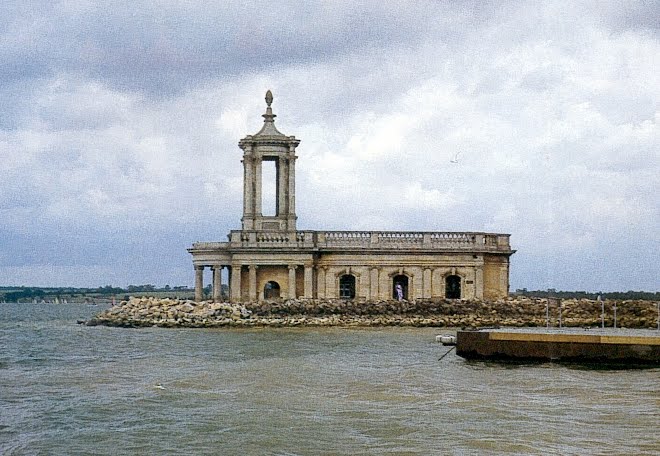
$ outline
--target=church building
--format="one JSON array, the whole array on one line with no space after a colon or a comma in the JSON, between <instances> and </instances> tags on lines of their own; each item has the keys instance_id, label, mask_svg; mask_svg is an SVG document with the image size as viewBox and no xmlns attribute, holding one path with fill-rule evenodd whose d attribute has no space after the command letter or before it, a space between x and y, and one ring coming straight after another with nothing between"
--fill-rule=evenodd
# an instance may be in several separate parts
<instances>
[{"instance_id":1,"label":"church building","mask_svg":"<svg viewBox=\"0 0 660 456\"><path fill-rule=\"evenodd\" d=\"M243 153L244 180L243 191L243 212L241 229L230 231L227 242L197 242L188 249L192 256L195 273L195 300L203 300L204 271L208 267L212 272L213 300L222 301L223 268L227 268L229 299L234 302L304 298L317 299L382 300L401 298L409 300L442 298L455 299L495 299L507 296L509 287L509 258L515 251L510 248L509 234L477 232L344 231L326 231L298 230L295 206L295 179L296 149L300 142L295 136L286 136L276 129L271 105L273 98L269 90L266 95L267 106L263 126L257 134L245 136L238 144ZM264 215L262 209L262 166L266 162L275 162L275 215Z\"/></svg>"}]
</instances>

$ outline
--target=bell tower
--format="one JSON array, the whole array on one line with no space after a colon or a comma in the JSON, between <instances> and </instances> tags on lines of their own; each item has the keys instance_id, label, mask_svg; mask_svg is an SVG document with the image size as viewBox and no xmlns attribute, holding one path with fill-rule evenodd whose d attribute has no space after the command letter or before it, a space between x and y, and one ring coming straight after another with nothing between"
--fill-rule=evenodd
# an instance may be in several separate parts
<instances>
[{"instance_id":1,"label":"bell tower","mask_svg":"<svg viewBox=\"0 0 660 456\"><path fill-rule=\"evenodd\" d=\"M293 136L287 136L278 131L274 124L274 115L271 106L273 99L272 92L268 90L265 98L267 106L266 113L262 115L264 119L264 124L260 131L253 135L248 135L239 142L239 146L243 151L244 181L242 231L269 231L292 232L296 231L295 196L295 150L300 142ZM264 216L262 212L262 164L270 161L275 162L275 215Z\"/></svg>"}]
</instances>

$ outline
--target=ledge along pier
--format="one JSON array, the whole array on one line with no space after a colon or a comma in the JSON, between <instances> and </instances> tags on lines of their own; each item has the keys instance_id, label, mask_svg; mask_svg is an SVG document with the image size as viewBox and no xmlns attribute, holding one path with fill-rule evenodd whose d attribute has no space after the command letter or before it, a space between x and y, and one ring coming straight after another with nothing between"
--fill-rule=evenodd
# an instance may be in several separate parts
<instances>
[{"instance_id":1,"label":"ledge along pier","mask_svg":"<svg viewBox=\"0 0 660 456\"><path fill-rule=\"evenodd\" d=\"M491 330L457 331L456 354L467 359L526 361L545 361L613 364L640 364L660 366L660 331L651 330L603 329L536 329L515 330L495 329Z\"/></svg>"}]
</instances>

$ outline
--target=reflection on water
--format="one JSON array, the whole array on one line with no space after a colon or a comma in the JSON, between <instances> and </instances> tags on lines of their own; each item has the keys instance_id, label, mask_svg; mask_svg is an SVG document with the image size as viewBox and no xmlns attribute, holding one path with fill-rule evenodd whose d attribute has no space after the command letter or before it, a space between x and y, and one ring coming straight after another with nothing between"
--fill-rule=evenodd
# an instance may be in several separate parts
<instances>
[{"instance_id":1,"label":"reflection on water","mask_svg":"<svg viewBox=\"0 0 660 456\"><path fill-rule=\"evenodd\" d=\"M464 361L452 353L438 361L447 348L434 342L435 329L361 329L315 328L222 330L130 329L79 326L74 323L102 310L80 305L27 305L1 304L0 313L0 454L306 454L657 454L660 450L657 424L660 413L660 395L657 391L660 369L630 370L602 370L549 364L517 365Z\"/></svg>"}]
</instances>

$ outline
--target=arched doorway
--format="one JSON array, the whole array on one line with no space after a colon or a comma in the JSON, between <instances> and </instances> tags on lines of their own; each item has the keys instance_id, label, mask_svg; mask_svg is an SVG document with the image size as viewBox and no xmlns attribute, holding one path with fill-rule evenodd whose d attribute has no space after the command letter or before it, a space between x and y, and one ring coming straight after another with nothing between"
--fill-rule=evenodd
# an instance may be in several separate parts
<instances>
[{"instance_id":1,"label":"arched doorway","mask_svg":"<svg viewBox=\"0 0 660 456\"><path fill-rule=\"evenodd\" d=\"M401 299L408 300L408 296L409 280L408 276L401 274L394 276L392 280L392 299L399 299L399 285L400 287L401 295Z\"/></svg>"},{"instance_id":2,"label":"arched doorway","mask_svg":"<svg viewBox=\"0 0 660 456\"><path fill-rule=\"evenodd\" d=\"M355 276L349 274L345 274L340 277L339 284L339 295L340 299L355 299Z\"/></svg>"},{"instance_id":3,"label":"arched doorway","mask_svg":"<svg viewBox=\"0 0 660 456\"><path fill-rule=\"evenodd\" d=\"M445 297L448 299L461 299L461 280L460 276L454 275L450 275L446 277L445 282L446 287L445 290Z\"/></svg>"},{"instance_id":4,"label":"arched doorway","mask_svg":"<svg viewBox=\"0 0 660 456\"><path fill-rule=\"evenodd\" d=\"M268 300L269 299L279 299L281 296L280 290L281 292L280 285L274 281L270 281L265 284L264 289L264 299Z\"/></svg>"}]
</instances>

